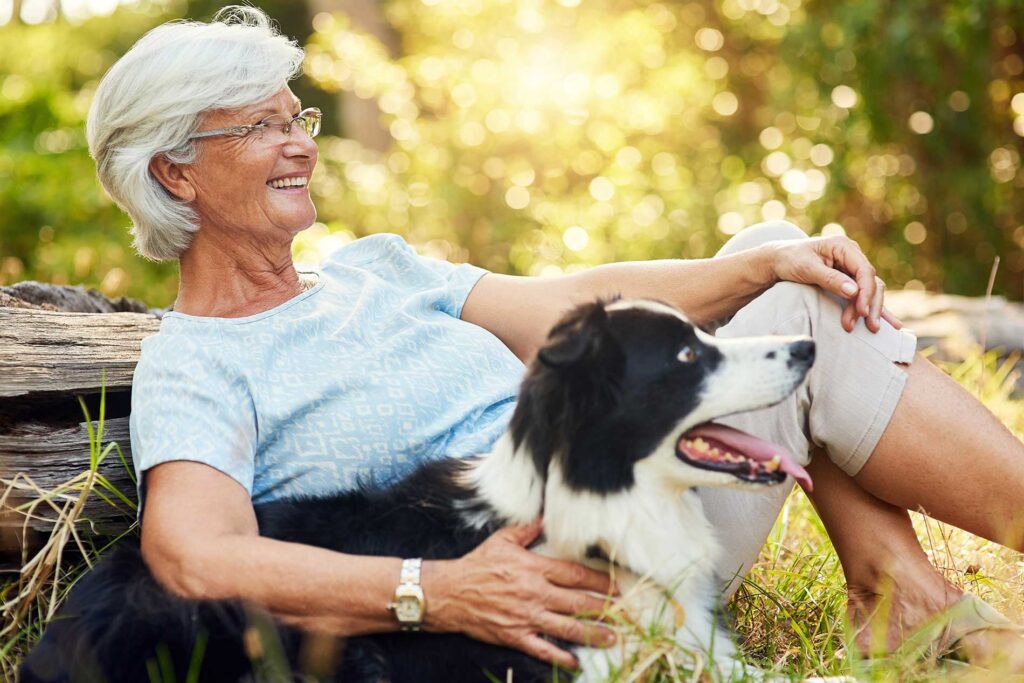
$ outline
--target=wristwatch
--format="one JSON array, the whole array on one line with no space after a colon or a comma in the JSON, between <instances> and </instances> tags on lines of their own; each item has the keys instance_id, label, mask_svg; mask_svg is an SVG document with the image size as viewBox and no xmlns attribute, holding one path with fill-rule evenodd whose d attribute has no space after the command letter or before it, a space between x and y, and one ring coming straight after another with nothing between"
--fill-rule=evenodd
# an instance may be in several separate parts
<instances>
[{"instance_id":1,"label":"wristwatch","mask_svg":"<svg viewBox=\"0 0 1024 683\"><path fill-rule=\"evenodd\" d=\"M426 610L426 602L424 593L420 584L420 578L422 559L417 557L412 559L404 559L401 566L400 581L395 590L393 602L388 604L387 608L393 611L402 631L418 631L422 625Z\"/></svg>"}]
</instances>

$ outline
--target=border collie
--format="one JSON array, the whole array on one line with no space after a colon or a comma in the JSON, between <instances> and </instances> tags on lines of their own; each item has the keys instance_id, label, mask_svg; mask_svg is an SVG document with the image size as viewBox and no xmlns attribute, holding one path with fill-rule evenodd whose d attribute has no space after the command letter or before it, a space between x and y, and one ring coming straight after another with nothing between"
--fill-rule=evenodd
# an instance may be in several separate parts
<instances>
[{"instance_id":1,"label":"border collie","mask_svg":"<svg viewBox=\"0 0 1024 683\"><path fill-rule=\"evenodd\" d=\"M509 430L484 457L427 462L399 482L320 498L275 502L256 507L262 535L354 554L445 559L464 556L502 526L533 521L543 512L545 533L534 551L613 571L622 592L618 606L641 633L660 623L678 642L679 662L706 663L715 680L730 680L750 673L738 659L731 635L714 618L720 587L713 571L719 548L694 486L776 486L790 475L809 488L808 474L779 447L710 420L733 413L766 407L783 399L801 384L814 360L814 342L804 337L717 339L703 332L672 306L651 300L612 300L580 305L556 325L525 376ZM317 641L293 627L275 623L267 613L238 601L182 600L159 587L143 563L137 538L120 544L80 581L20 670L22 683L184 681L336 680L341 681L547 681L577 677L595 682L611 675L639 648L638 636L620 635L619 645L606 649L572 646L581 664L580 672L559 672L521 652L472 640L460 634L396 633Z\"/></svg>"}]
</instances>

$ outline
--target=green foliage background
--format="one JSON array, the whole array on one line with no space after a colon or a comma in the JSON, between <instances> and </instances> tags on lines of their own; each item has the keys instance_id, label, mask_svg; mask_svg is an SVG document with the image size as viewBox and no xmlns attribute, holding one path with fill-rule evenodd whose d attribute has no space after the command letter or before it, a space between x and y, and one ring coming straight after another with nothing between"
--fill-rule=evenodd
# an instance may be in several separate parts
<instances>
[{"instance_id":1,"label":"green foliage background","mask_svg":"<svg viewBox=\"0 0 1024 683\"><path fill-rule=\"evenodd\" d=\"M320 139L321 161L312 184L320 221L296 241L296 257L310 261L346 240L381 230L401 233L427 254L476 263L501 272L552 274L614 260L707 256L745 224L784 216L812 234L846 231L861 244L890 286L982 295L995 255L1002 257L995 292L1020 300L1024 283L1024 173L1020 173L1024 115L1024 4L1010 0L903 1L735 0L660 3L641 0L387 0L376 6L397 37L398 55L355 27L345 13L316 14L299 3L258 2L307 48L306 74L295 87L304 101L334 113ZM91 95L104 71L148 28L175 17L209 18L217 4L179 1L126 4L110 15L72 21L60 16L33 26L9 20L0 30L0 285L24 279L85 284L164 306L174 301L176 266L145 262L130 249L126 217L102 192L85 148L84 122ZM338 97L375 99L392 143L383 153L367 147L339 125Z\"/></svg>"}]
</instances>

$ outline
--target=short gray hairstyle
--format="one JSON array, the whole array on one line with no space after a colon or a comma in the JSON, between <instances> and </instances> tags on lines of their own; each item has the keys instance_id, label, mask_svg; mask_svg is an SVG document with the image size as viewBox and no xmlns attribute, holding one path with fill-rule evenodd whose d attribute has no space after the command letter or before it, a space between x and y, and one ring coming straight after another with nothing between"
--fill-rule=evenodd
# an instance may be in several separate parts
<instances>
[{"instance_id":1,"label":"short gray hairstyle","mask_svg":"<svg viewBox=\"0 0 1024 683\"><path fill-rule=\"evenodd\" d=\"M299 73L305 52L295 42L279 34L264 11L249 6L228 6L218 11L211 23L175 20L150 30L105 74L95 94L87 119L87 139L100 181L115 202L132 217L133 246L141 256L156 261L176 259L189 246L199 218L189 203L172 196L149 171L150 159L161 153L174 163L187 164L196 161L196 144L187 138L197 130L199 119L204 112L248 106L274 95Z\"/></svg>"}]
</instances>

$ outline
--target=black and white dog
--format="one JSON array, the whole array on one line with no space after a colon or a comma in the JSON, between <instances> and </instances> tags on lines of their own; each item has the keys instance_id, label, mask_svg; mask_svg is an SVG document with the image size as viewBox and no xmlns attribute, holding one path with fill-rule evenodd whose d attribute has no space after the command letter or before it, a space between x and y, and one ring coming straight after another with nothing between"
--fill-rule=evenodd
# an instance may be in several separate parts
<instances>
[{"instance_id":1,"label":"black and white dog","mask_svg":"<svg viewBox=\"0 0 1024 683\"><path fill-rule=\"evenodd\" d=\"M672 306L649 300L621 300L580 305L562 319L527 371L509 430L486 456L426 463L398 483L333 496L260 505L257 514L262 535L356 554L437 559L462 557L504 524L529 522L544 514L544 537L535 551L612 570L623 593L618 605L643 629L659 624L674 634L681 656L712 662L711 675L721 681L744 675L730 634L716 623L714 612L719 592L714 566L719 547L693 487L704 486L771 486L791 475L809 487L808 474L779 447L709 420L777 403L801 385L814 359L814 342L801 336L719 340L703 332ZM158 586L143 563L136 539L118 547L78 584L20 670L22 683L48 682L241 681L283 680L406 681L545 681L570 676L517 651L477 642L458 634L398 633L333 640L312 647L305 633L274 622L265 612L235 601L192 601L175 597ZM580 678L597 682L612 674L638 643L627 634L612 649L573 648L581 663Z\"/></svg>"}]
</instances>

